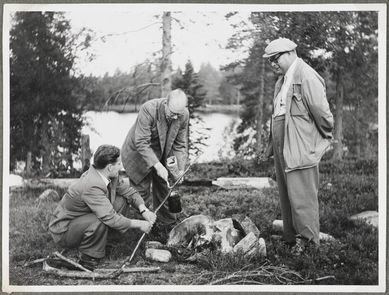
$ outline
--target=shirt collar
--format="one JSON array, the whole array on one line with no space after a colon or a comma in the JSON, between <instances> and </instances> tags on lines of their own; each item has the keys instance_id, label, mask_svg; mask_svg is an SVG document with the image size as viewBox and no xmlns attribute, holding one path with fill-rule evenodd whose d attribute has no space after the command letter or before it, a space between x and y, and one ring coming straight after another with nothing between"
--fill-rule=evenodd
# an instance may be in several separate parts
<instances>
[{"instance_id":1,"label":"shirt collar","mask_svg":"<svg viewBox=\"0 0 389 295\"><path fill-rule=\"evenodd\" d=\"M297 62L299 58L297 57L291 65L287 71L285 75L285 78L288 79L292 76L293 76L295 68L296 68Z\"/></svg>"},{"instance_id":2,"label":"shirt collar","mask_svg":"<svg viewBox=\"0 0 389 295\"><path fill-rule=\"evenodd\" d=\"M99 175L100 175L106 186L108 186L109 182L110 184L110 179L109 179L100 172L97 170L96 170Z\"/></svg>"}]
</instances>

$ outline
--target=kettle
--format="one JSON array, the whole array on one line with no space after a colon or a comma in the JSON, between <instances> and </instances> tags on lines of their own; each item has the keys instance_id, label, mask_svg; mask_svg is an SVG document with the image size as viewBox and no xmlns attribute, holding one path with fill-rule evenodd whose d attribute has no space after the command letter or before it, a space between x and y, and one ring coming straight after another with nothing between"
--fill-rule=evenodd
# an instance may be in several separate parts
<instances>
[{"instance_id":1,"label":"kettle","mask_svg":"<svg viewBox=\"0 0 389 295\"><path fill-rule=\"evenodd\" d=\"M180 198L181 198L180 194L177 192L172 192L168 199L168 207L170 212L173 213L180 213L182 210L181 202Z\"/></svg>"}]
</instances>

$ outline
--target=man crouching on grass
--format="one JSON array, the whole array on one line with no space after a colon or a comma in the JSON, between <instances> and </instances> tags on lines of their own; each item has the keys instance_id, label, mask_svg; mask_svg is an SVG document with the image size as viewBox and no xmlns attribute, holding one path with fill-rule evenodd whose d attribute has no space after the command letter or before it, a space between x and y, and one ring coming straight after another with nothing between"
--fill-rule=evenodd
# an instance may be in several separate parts
<instances>
[{"instance_id":1,"label":"man crouching on grass","mask_svg":"<svg viewBox=\"0 0 389 295\"><path fill-rule=\"evenodd\" d=\"M147 209L139 193L119 178L119 171L122 167L119 148L109 145L101 145L94 154L94 164L74 183L70 186L55 210L49 226L50 233L57 244L65 248L78 248L80 253L79 263L90 270L97 268L99 262L105 255L105 249L107 240L108 228L115 229L122 233L130 229L138 229L146 233L150 231L156 219L156 215ZM137 209L145 220L129 219L121 214L129 205Z\"/></svg>"}]
</instances>

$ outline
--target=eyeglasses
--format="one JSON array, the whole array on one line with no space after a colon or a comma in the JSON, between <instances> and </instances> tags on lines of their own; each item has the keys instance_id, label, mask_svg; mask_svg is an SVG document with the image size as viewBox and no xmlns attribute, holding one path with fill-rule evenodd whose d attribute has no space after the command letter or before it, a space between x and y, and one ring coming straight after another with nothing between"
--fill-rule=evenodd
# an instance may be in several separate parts
<instances>
[{"instance_id":1,"label":"eyeglasses","mask_svg":"<svg viewBox=\"0 0 389 295\"><path fill-rule=\"evenodd\" d=\"M281 52L275 55L270 57L269 60L270 63L277 63L279 58L284 54L288 52L289 51L284 51L286 52Z\"/></svg>"},{"instance_id":2,"label":"eyeglasses","mask_svg":"<svg viewBox=\"0 0 389 295\"><path fill-rule=\"evenodd\" d=\"M179 113L176 113L170 110L169 106L166 103L166 110L165 112L167 117L173 119L177 119L183 114Z\"/></svg>"}]
</instances>

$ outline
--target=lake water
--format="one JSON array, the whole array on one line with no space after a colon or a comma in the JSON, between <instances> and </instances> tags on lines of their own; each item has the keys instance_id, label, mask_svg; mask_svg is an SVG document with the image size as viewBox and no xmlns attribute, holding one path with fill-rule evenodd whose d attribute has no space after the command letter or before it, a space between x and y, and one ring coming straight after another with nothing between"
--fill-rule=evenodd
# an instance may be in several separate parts
<instances>
[{"instance_id":1,"label":"lake water","mask_svg":"<svg viewBox=\"0 0 389 295\"><path fill-rule=\"evenodd\" d=\"M200 132L208 137L201 142L205 144L199 147L202 153L197 162L220 161L220 156L227 157L232 155L230 130L235 128L239 118L238 114L210 113L198 113L203 122L196 122L192 129ZM107 112L100 112L91 111L84 113L90 126L86 126L82 129L83 134L88 134L90 137L90 145L93 153L100 144L111 144L121 148L128 131L135 121L138 113L119 113L111 111ZM193 138L200 135L196 132L192 134Z\"/></svg>"}]
</instances>

